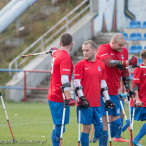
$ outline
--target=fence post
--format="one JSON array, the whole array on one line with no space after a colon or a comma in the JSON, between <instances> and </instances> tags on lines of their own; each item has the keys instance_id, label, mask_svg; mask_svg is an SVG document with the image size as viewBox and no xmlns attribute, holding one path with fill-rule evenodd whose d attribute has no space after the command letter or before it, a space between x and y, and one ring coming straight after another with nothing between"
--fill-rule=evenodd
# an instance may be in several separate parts
<instances>
[{"instance_id":1,"label":"fence post","mask_svg":"<svg viewBox=\"0 0 146 146\"><path fill-rule=\"evenodd\" d=\"M24 71L24 102L26 102L26 71Z\"/></svg>"},{"instance_id":2,"label":"fence post","mask_svg":"<svg viewBox=\"0 0 146 146\"><path fill-rule=\"evenodd\" d=\"M70 30L69 29L68 18L68 17L66 15L66 31Z\"/></svg>"},{"instance_id":3,"label":"fence post","mask_svg":"<svg viewBox=\"0 0 146 146\"><path fill-rule=\"evenodd\" d=\"M93 0L90 0L90 13L93 13Z\"/></svg>"},{"instance_id":4,"label":"fence post","mask_svg":"<svg viewBox=\"0 0 146 146\"><path fill-rule=\"evenodd\" d=\"M44 51L44 37L42 37L41 40L41 51Z\"/></svg>"}]
</instances>

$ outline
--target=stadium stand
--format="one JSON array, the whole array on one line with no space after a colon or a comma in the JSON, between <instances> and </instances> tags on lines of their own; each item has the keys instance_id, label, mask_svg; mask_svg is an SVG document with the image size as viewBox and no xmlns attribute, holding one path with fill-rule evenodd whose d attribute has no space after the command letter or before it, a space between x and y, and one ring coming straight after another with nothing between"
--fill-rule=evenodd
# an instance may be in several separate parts
<instances>
[{"instance_id":1,"label":"stadium stand","mask_svg":"<svg viewBox=\"0 0 146 146\"><path fill-rule=\"evenodd\" d=\"M142 50L142 46L140 45L132 45L130 48L129 53L132 54L139 54Z\"/></svg>"},{"instance_id":2,"label":"stadium stand","mask_svg":"<svg viewBox=\"0 0 146 146\"><path fill-rule=\"evenodd\" d=\"M144 21L143 24L143 28L146 28L146 21Z\"/></svg>"}]
</instances>

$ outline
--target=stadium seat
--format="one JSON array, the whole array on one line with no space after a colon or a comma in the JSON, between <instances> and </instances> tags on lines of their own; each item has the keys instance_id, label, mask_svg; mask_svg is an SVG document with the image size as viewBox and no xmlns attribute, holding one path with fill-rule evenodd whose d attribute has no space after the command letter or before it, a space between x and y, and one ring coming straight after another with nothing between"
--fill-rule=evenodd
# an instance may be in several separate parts
<instances>
[{"instance_id":1,"label":"stadium seat","mask_svg":"<svg viewBox=\"0 0 146 146\"><path fill-rule=\"evenodd\" d=\"M136 21L131 21L129 24L129 28L137 28L137 24Z\"/></svg>"},{"instance_id":2,"label":"stadium seat","mask_svg":"<svg viewBox=\"0 0 146 146\"><path fill-rule=\"evenodd\" d=\"M130 48L129 53L132 54L139 54L142 50L142 46L141 45L137 45L136 47L136 45L132 45Z\"/></svg>"},{"instance_id":3,"label":"stadium seat","mask_svg":"<svg viewBox=\"0 0 146 146\"><path fill-rule=\"evenodd\" d=\"M137 40L142 40L142 34L138 32L136 36L137 36Z\"/></svg>"},{"instance_id":4,"label":"stadium seat","mask_svg":"<svg viewBox=\"0 0 146 146\"><path fill-rule=\"evenodd\" d=\"M142 38L142 34L138 32L136 32L138 33L134 32L130 34L129 40L133 41L142 40L144 40Z\"/></svg>"},{"instance_id":5,"label":"stadium seat","mask_svg":"<svg viewBox=\"0 0 146 146\"><path fill-rule=\"evenodd\" d=\"M141 22L139 21L130 21L128 28L141 28Z\"/></svg>"},{"instance_id":6,"label":"stadium seat","mask_svg":"<svg viewBox=\"0 0 146 146\"><path fill-rule=\"evenodd\" d=\"M138 58L138 65L142 64L142 59L140 58Z\"/></svg>"},{"instance_id":7,"label":"stadium seat","mask_svg":"<svg viewBox=\"0 0 146 146\"><path fill-rule=\"evenodd\" d=\"M128 40L128 34L126 32L122 32L123 36L124 36L125 40Z\"/></svg>"},{"instance_id":8,"label":"stadium seat","mask_svg":"<svg viewBox=\"0 0 146 146\"><path fill-rule=\"evenodd\" d=\"M141 28L141 23L142 22L138 21L136 23L137 28Z\"/></svg>"},{"instance_id":9,"label":"stadium seat","mask_svg":"<svg viewBox=\"0 0 146 146\"><path fill-rule=\"evenodd\" d=\"M137 33L133 32L135 33L131 33L130 36L129 40L137 40Z\"/></svg>"},{"instance_id":10,"label":"stadium seat","mask_svg":"<svg viewBox=\"0 0 146 146\"><path fill-rule=\"evenodd\" d=\"M146 21L144 21L143 24L143 28L146 28Z\"/></svg>"},{"instance_id":11,"label":"stadium seat","mask_svg":"<svg viewBox=\"0 0 146 146\"><path fill-rule=\"evenodd\" d=\"M143 41L144 40L146 40L146 33L144 33Z\"/></svg>"}]
</instances>

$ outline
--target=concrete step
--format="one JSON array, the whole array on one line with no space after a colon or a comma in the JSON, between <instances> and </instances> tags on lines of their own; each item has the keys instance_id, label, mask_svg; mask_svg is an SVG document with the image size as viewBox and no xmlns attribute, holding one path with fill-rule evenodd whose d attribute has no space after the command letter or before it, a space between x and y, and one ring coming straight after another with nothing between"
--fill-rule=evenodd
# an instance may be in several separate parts
<instances>
[{"instance_id":1,"label":"concrete step","mask_svg":"<svg viewBox=\"0 0 146 146\"><path fill-rule=\"evenodd\" d=\"M85 57L81 56L74 56L73 58L73 62L75 60L81 60Z\"/></svg>"},{"instance_id":2,"label":"concrete step","mask_svg":"<svg viewBox=\"0 0 146 146\"><path fill-rule=\"evenodd\" d=\"M49 88L49 84L45 85L47 84L41 84L36 87L41 88Z\"/></svg>"},{"instance_id":3,"label":"concrete step","mask_svg":"<svg viewBox=\"0 0 146 146\"><path fill-rule=\"evenodd\" d=\"M50 85L50 80L46 80L41 83L41 84L46 85Z\"/></svg>"},{"instance_id":4,"label":"concrete step","mask_svg":"<svg viewBox=\"0 0 146 146\"><path fill-rule=\"evenodd\" d=\"M33 98L46 99L48 98L48 95L47 94L43 94L39 93L41 94L33 94L29 95L28 99L32 98L33 100Z\"/></svg>"},{"instance_id":5,"label":"concrete step","mask_svg":"<svg viewBox=\"0 0 146 146\"><path fill-rule=\"evenodd\" d=\"M114 32L108 32L106 33L99 33L94 40L98 45L109 43L110 43L112 36L116 33Z\"/></svg>"},{"instance_id":6,"label":"concrete step","mask_svg":"<svg viewBox=\"0 0 146 146\"><path fill-rule=\"evenodd\" d=\"M48 103L48 99L46 98L47 99L34 98L27 98L27 102L39 102Z\"/></svg>"},{"instance_id":7,"label":"concrete step","mask_svg":"<svg viewBox=\"0 0 146 146\"><path fill-rule=\"evenodd\" d=\"M48 94L48 90L32 90L31 94ZM49 88L48 87L48 89L49 89Z\"/></svg>"}]
</instances>

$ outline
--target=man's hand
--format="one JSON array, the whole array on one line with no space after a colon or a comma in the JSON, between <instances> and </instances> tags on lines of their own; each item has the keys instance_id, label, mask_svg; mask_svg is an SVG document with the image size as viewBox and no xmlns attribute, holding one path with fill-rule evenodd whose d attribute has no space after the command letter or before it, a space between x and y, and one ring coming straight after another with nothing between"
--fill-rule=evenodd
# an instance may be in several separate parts
<instances>
[{"instance_id":1,"label":"man's hand","mask_svg":"<svg viewBox=\"0 0 146 146\"><path fill-rule=\"evenodd\" d=\"M130 90L128 91L127 92L127 96L131 96L129 97L133 98L135 97L135 92Z\"/></svg>"},{"instance_id":2,"label":"man's hand","mask_svg":"<svg viewBox=\"0 0 146 146\"><path fill-rule=\"evenodd\" d=\"M74 106L75 104L75 99L74 101L71 97L70 99L66 99L65 104L66 102L66 105L70 106Z\"/></svg>"},{"instance_id":3,"label":"man's hand","mask_svg":"<svg viewBox=\"0 0 146 146\"><path fill-rule=\"evenodd\" d=\"M56 47L52 47L49 52L51 55L52 56L54 52L58 50Z\"/></svg>"},{"instance_id":4,"label":"man's hand","mask_svg":"<svg viewBox=\"0 0 146 146\"><path fill-rule=\"evenodd\" d=\"M115 106L115 104L110 100L106 100L105 103L105 108L109 108L107 107L114 108Z\"/></svg>"},{"instance_id":5,"label":"man's hand","mask_svg":"<svg viewBox=\"0 0 146 146\"><path fill-rule=\"evenodd\" d=\"M144 105L143 102L142 102L139 100L137 100L135 104L137 106L143 106Z\"/></svg>"},{"instance_id":6,"label":"man's hand","mask_svg":"<svg viewBox=\"0 0 146 146\"><path fill-rule=\"evenodd\" d=\"M80 98L81 102L80 106L83 107L87 108L88 107L90 106L88 101L85 99L85 96L81 96Z\"/></svg>"},{"instance_id":7,"label":"man's hand","mask_svg":"<svg viewBox=\"0 0 146 146\"><path fill-rule=\"evenodd\" d=\"M137 57L133 56L131 57L133 58L129 59L129 65L137 65L138 61Z\"/></svg>"},{"instance_id":8,"label":"man's hand","mask_svg":"<svg viewBox=\"0 0 146 146\"><path fill-rule=\"evenodd\" d=\"M118 64L117 66L116 64L116 68L118 68L120 70L124 70L124 68L122 64Z\"/></svg>"}]
</instances>

